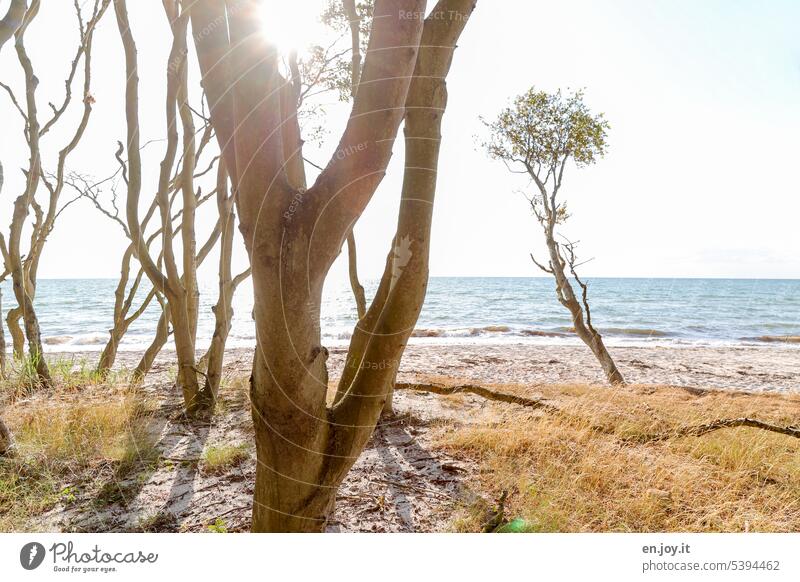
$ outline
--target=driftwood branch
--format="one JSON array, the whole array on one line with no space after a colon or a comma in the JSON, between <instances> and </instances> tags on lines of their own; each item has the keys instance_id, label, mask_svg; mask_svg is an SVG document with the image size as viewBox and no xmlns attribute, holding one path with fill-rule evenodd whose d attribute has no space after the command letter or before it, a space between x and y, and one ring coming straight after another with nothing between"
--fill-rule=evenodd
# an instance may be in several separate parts
<instances>
[{"instance_id":1,"label":"driftwood branch","mask_svg":"<svg viewBox=\"0 0 800 582\"><path fill-rule=\"evenodd\" d=\"M420 391L433 393L441 395L451 395L465 393L471 393L489 400L515 404L525 407L545 410L549 412L562 412L559 408L547 403L543 400L538 398L534 399L507 393L497 391L478 385L460 385L450 386L438 384L422 383L396 383L395 389Z\"/></svg>"},{"instance_id":2,"label":"driftwood branch","mask_svg":"<svg viewBox=\"0 0 800 582\"><path fill-rule=\"evenodd\" d=\"M645 443L659 442L675 438L690 436L702 436L718 430L729 428L747 427L759 429L800 439L800 426L782 426L751 418L743 417L739 418L720 419L701 424L682 427L672 430L652 434L638 435L623 439L624 442ZM498 391L478 385L459 385L451 386L428 383L397 383L395 388L426 392L442 395L450 395L462 393L471 393L489 400L514 404L529 408L540 409L553 413L566 414L564 410L541 399L533 399ZM613 436L614 432L606 427L595 427L594 431Z\"/></svg>"},{"instance_id":3,"label":"driftwood branch","mask_svg":"<svg viewBox=\"0 0 800 582\"><path fill-rule=\"evenodd\" d=\"M702 424L684 427L673 430L647 435L639 435L624 440L642 443L655 442L686 436L701 436L721 429L730 428L747 427L756 428L800 439L800 427L794 426L782 426L746 417L739 418L721 419Z\"/></svg>"}]
</instances>

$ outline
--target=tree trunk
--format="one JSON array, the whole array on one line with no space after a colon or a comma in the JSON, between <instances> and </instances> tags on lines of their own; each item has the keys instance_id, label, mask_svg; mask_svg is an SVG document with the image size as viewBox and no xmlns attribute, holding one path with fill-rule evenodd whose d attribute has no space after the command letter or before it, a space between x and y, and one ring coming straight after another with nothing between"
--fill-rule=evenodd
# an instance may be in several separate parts
<instances>
[{"instance_id":1,"label":"tree trunk","mask_svg":"<svg viewBox=\"0 0 800 582\"><path fill-rule=\"evenodd\" d=\"M12 0L7 10L6 14L0 22L0 48L9 40L10 40L22 24L25 13L27 9L27 4L26 0Z\"/></svg>"},{"instance_id":2,"label":"tree trunk","mask_svg":"<svg viewBox=\"0 0 800 582\"><path fill-rule=\"evenodd\" d=\"M359 362L373 362L380 365L359 367L349 386L341 386L335 405L327 407L327 350L320 344L319 313L323 283L352 226L372 197L388 165L392 147L407 106L413 129L407 129L407 142L416 144L409 154L409 167L418 166L404 185L404 192L419 190L418 195L432 199L436 176L430 158L438 153L438 141L422 139L429 123L443 114L437 104L445 99L444 81L455 43L473 7L473 1L440 0L434 16L422 22L419 18L403 18L404 13L425 13L424 0L377 0L369 51L351 117L334 157L308 192L296 188L286 167L287 151L297 151L280 100L280 77L275 49L265 44L257 23L255 3L228 13L232 66L234 109L239 120L235 136L235 158L251 162L239 170L237 198L241 226L253 270L257 343L251 382L251 398L258 456L253 515L253 531L322 531L333 509L337 488L368 441L384 405L394 371L420 311L426 285L431 203L405 204L399 220L396 246L389 255L393 267L382 283L386 296L386 309L380 309ZM202 64L208 59L200 57L204 86L224 82Z\"/></svg>"},{"instance_id":3,"label":"tree trunk","mask_svg":"<svg viewBox=\"0 0 800 582\"><path fill-rule=\"evenodd\" d=\"M136 256L155 288L165 295L169 305L178 362L177 383L183 394L186 413L191 416L203 415L213 410L213 396L204 391L199 383L196 365L196 342L198 297L196 275L194 222L195 198L192 182L196 155L193 125L188 103L186 47L186 36L189 16L185 9L178 14L180 4L164 2L172 33L172 42L167 69L166 116L167 140L166 152L161 163L156 197L160 208L162 232L162 253L166 273L162 272L150 255L142 232L139 217L139 200L141 192L142 168L140 145L138 87L138 62L136 44L130 28L126 0L114 0L116 19L125 54L126 72L125 96L129 176L126 203L127 225L136 248ZM180 274L173 246L173 232L169 193L172 168L175 163L178 146L178 122L183 130L183 149L181 179L183 206L182 234L183 244L183 275Z\"/></svg>"},{"instance_id":4,"label":"tree trunk","mask_svg":"<svg viewBox=\"0 0 800 582\"><path fill-rule=\"evenodd\" d=\"M355 99L361 74L361 22L354 0L343 0L343 7L348 20L351 36L351 97ZM351 230L347 237L348 263L349 280L356 304L358 319L360 320L365 316L367 308L364 288L359 281L356 242L353 230Z\"/></svg>"},{"instance_id":5,"label":"tree trunk","mask_svg":"<svg viewBox=\"0 0 800 582\"><path fill-rule=\"evenodd\" d=\"M24 349L25 336L19 323L22 316L22 312L21 308L17 306L9 310L6 317L6 321L12 340L13 357L18 360L22 360L25 356Z\"/></svg>"},{"instance_id":6,"label":"tree trunk","mask_svg":"<svg viewBox=\"0 0 800 582\"><path fill-rule=\"evenodd\" d=\"M12 433L2 419L0 417L0 457L7 456L12 452L14 441Z\"/></svg>"},{"instance_id":7,"label":"tree trunk","mask_svg":"<svg viewBox=\"0 0 800 582\"><path fill-rule=\"evenodd\" d=\"M21 309L25 335L28 341L28 356L36 369L38 380L44 387L52 384L52 380L44 354L38 321L31 296L23 289L24 283L20 282L21 274L17 271L12 271L12 280L15 296Z\"/></svg>"},{"instance_id":8,"label":"tree trunk","mask_svg":"<svg viewBox=\"0 0 800 582\"><path fill-rule=\"evenodd\" d=\"M169 339L170 314L170 310L169 306L165 304L160 318L156 327L156 334L149 347L146 349L132 375L132 382L137 383L142 382L152 366L155 359Z\"/></svg>"},{"instance_id":9,"label":"tree trunk","mask_svg":"<svg viewBox=\"0 0 800 582\"><path fill-rule=\"evenodd\" d=\"M235 223L234 200L228 194L227 182L228 178L224 164L220 162L217 181L217 203L221 226L220 245L218 301L212 309L215 316L215 327L209 349L200 361L206 363L206 373L204 389L216 398L221 383L226 343L231 327L234 313L232 303L236 288L249 274L249 269L235 277L232 276L231 266Z\"/></svg>"},{"instance_id":10,"label":"tree trunk","mask_svg":"<svg viewBox=\"0 0 800 582\"><path fill-rule=\"evenodd\" d=\"M347 240L349 280L356 303L358 318L360 320L365 316L367 308L366 303L365 291L359 280L357 266L357 254L355 237L352 231L348 234Z\"/></svg>"},{"instance_id":11,"label":"tree trunk","mask_svg":"<svg viewBox=\"0 0 800 582\"><path fill-rule=\"evenodd\" d=\"M559 243L554 239L554 223L545 228L546 241L549 253L552 273L556 281L556 290L559 301L571 314L576 334L590 349L600 364L609 383L613 385L625 384L624 379L603 342L601 335L591 324L589 313L584 314L584 309L575 294L572 286L565 271L566 262L559 249ZM584 303L588 312L588 302L584 295Z\"/></svg>"},{"instance_id":12,"label":"tree trunk","mask_svg":"<svg viewBox=\"0 0 800 582\"><path fill-rule=\"evenodd\" d=\"M0 318L0 379L4 379L6 376L7 357L6 350L6 344L4 328L2 324L2 319ZM2 311L2 289L0 289L0 315L1 317Z\"/></svg>"}]
</instances>

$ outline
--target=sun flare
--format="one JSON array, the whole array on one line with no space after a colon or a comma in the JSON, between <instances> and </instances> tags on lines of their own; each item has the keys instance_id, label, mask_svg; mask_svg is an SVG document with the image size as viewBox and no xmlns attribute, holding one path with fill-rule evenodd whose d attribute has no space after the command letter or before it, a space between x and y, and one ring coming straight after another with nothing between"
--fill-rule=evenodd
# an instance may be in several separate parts
<instances>
[{"instance_id":1,"label":"sun flare","mask_svg":"<svg viewBox=\"0 0 800 582\"><path fill-rule=\"evenodd\" d=\"M283 54L293 51L303 52L310 44L314 42L322 26L319 18L325 7L325 2L321 0L296 0L292 2L286 2L279 0L264 0L260 16L264 34L268 40L275 44Z\"/></svg>"}]
</instances>

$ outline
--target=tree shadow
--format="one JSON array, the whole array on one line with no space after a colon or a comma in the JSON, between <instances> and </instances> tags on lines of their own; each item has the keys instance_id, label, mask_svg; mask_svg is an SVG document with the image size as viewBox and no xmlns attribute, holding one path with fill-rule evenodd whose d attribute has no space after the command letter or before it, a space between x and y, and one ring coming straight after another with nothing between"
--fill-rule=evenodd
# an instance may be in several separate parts
<instances>
[{"instance_id":1,"label":"tree shadow","mask_svg":"<svg viewBox=\"0 0 800 582\"><path fill-rule=\"evenodd\" d=\"M458 502L460 482L457 476L458 470L452 465L441 463L438 457L430 450L421 444L416 436L409 431L408 417L398 416L383 420L376 428L374 436L377 452L387 476L393 477L386 480L387 490L391 497L403 530L409 532L419 531L419 521L415 516L415 509L420 509L424 506L448 505Z\"/></svg>"},{"instance_id":2,"label":"tree shadow","mask_svg":"<svg viewBox=\"0 0 800 582\"><path fill-rule=\"evenodd\" d=\"M83 506L77 517L66 524L64 530L70 532L101 532L124 531L131 529L128 523L130 515L128 508L133 502L158 468L164 431L168 427L170 414L175 412L175 404L168 401L163 403L154 411L146 416L135 412L129 419L129 427L120 460L98 467L99 474L93 481L104 479L99 485L93 497Z\"/></svg>"}]
</instances>

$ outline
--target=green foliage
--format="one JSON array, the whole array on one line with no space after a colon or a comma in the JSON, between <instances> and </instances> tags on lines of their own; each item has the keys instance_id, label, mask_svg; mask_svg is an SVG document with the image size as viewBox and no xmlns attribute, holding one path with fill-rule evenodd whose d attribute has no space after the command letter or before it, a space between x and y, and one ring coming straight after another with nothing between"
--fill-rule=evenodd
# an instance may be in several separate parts
<instances>
[{"instance_id":1,"label":"green foliage","mask_svg":"<svg viewBox=\"0 0 800 582\"><path fill-rule=\"evenodd\" d=\"M207 526L208 531L212 533L228 533L227 525L221 518L217 518L214 523Z\"/></svg>"},{"instance_id":2,"label":"green foliage","mask_svg":"<svg viewBox=\"0 0 800 582\"><path fill-rule=\"evenodd\" d=\"M346 102L350 100L352 93L352 44L350 32L350 23L341 0L329 0L327 7L320 16L320 21L332 30L335 36L330 43L314 45L308 48L305 55L298 59L297 65L299 70L301 83L299 116L306 141L321 142L326 132L320 119L324 112L324 105L312 98L330 92L337 94L340 101ZM356 10L359 16L360 50L362 57L366 54L373 20L374 0L356 1Z\"/></svg>"},{"instance_id":3,"label":"green foliage","mask_svg":"<svg viewBox=\"0 0 800 582\"><path fill-rule=\"evenodd\" d=\"M515 99L512 106L503 110L493 122L482 120L489 129L490 137L483 144L490 156L510 164L518 164L533 177L545 184L551 179L558 185L563 167L570 158L580 167L592 164L606 153L607 145L606 141L609 125L602 114L593 114L583 101L583 91L563 94L561 90L553 93L537 90L533 87Z\"/></svg>"}]
</instances>

